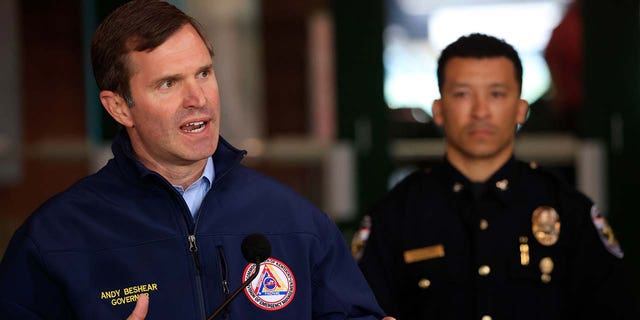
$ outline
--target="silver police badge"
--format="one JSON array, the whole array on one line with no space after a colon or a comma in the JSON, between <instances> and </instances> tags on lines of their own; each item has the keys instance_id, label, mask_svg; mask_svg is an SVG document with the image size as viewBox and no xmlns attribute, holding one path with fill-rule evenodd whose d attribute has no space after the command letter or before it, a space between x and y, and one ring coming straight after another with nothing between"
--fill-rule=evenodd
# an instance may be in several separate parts
<instances>
[{"instance_id":1,"label":"silver police badge","mask_svg":"<svg viewBox=\"0 0 640 320\"><path fill-rule=\"evenodd\" d=\"M534 236L538 242L545 246L551 246L555 244L559 238L561 222L560 224L560 218L557 212L554 208L547 206L540 206L533 211L532 218L532 231Z\"/></svg>"}]
</instances>

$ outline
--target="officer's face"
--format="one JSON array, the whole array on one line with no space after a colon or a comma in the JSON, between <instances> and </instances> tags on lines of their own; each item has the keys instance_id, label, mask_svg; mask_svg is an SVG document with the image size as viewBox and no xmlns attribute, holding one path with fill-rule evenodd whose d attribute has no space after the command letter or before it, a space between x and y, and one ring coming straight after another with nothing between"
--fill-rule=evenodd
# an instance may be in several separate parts
<instances>
[{"instance_id":1,"label":"officer's face","mask_svg":"<svg viewBox=\"0 0 640 320\"><path fill-rule=\"evenodd\" d=\"M164 176L180 168L185 169L191 166L201 168L208 157L213 154L217 146L219 130L219 98L217 82L213 72L211 56L205 44L193 27L189 23L172 35L162 44L150 51L132 52L128 56L129 67L132 71L130 82L131 92L134 103L131 107L126 106L120 96L112 97L110 101L116 104L112 116L127 128L136 155L149 168L157 171ZM100 94L106 98L108 94Z\"/></svg>"},{"instance_id":2,"label":"officer's face","mask_svg":"<svg viewBox=\"0 0 640 320\"><path fill-rule=\"evenodd\" d=\"M492 158L508 158L513 150L513 142L517 123L524 123L528 106L527 102L520 98L519 86L515 76L514 67L511 61L505 57L487 58L460 58L456 57L448 61L445 67L441 99L434 101L433 108L434 121L439 125L444 127L447 145L447 156L470 160Z\"/></svg>"}]
</instances>

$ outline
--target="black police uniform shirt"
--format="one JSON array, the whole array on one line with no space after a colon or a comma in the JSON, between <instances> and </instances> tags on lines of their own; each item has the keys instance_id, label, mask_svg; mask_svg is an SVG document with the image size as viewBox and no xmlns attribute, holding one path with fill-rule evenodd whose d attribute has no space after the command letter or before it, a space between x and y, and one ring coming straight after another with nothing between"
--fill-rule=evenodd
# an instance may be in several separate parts
<instances>
[{"instance_id":1,"label":"black police uniform shirt","mask_svg":"<svg viewBox=\"0 0 640 320\"><path fill-rule=\"evenodd\" d=\"M622 271L622 253L607 223L590 200L547 171L512 158L484 184L473 184L446 161L428 171L415 172L400 183L378 204L367 219L371 229L360 230L357 240L364 240L363 231L370 234L359 263L380 304L387 313L400 319L607 319L632 318L633 306Z\"/></svg>"}]
</instances>

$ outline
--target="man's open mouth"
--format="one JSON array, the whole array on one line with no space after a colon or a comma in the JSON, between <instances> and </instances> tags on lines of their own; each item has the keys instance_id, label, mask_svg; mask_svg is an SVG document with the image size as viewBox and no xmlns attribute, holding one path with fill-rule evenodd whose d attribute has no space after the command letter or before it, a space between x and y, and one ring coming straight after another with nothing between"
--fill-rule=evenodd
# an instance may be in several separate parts
<instances>
[{"instance_id":1,"label":"man's open mouth","mask_svg":"<svg viewBox=\"0 0 640 320\"><path fill-rule=\"evenodd\" d=\"M195 122L190 122L180 127L181 130L188 133L197 133L203 131L206 127L207 121L197 121Z\"/></svg>"}]
</instances>

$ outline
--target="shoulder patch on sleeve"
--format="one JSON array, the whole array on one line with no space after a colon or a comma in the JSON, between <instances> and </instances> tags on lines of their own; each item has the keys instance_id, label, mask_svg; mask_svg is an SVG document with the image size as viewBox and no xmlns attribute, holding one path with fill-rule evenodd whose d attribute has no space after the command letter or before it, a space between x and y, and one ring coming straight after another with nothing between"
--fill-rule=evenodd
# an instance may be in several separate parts
<instances>
[{"instance_id":1,"label":"shoulder patch on sleeve","mask_svg":"<svg viewBox=\"0 0 640 320\"><path fill-rule=\"evenodd\" d=\"M356 261L359 261L362 256L367 242L370 234L371 222L371 218L369 215L365 215L362 221L361 221L359 229L354 235L351 242L351 252Z\"/></svg>"},{"instance_id":2,"label":"shoulder patch on sleeve","mask_svg":"<svg viewBox=\"0 0 640 320\"><path fill-rule=\"evenodd\" d=\"M598 232L600 240L602 241L605 247L610 253L618 258L623 258L624 254L616 238L612 229L608 223L605 217L600 214L599 210L595 204L591 208L591 215L592 221Z\"/></svg>"}]
</instances>

